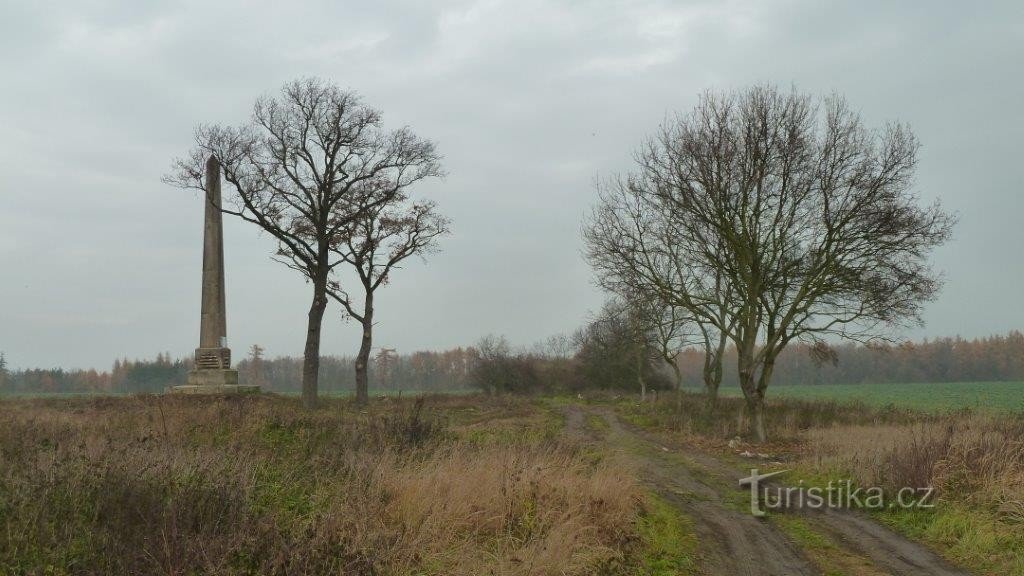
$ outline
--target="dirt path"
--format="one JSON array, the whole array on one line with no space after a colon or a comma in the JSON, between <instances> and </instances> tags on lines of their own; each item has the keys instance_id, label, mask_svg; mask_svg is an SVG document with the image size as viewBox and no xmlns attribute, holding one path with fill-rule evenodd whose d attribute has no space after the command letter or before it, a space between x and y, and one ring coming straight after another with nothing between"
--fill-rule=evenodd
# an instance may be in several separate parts
<instances>
[{"instance_id":1,"label":"dirt path","mask_svg":"<svg viewBox=\"0 0 1024 576\"><path fill-rule=\"evenodd\" d=\"M642 479L650 488L692 520L700 543L702 572L712 576L794 576L823 574L857 576L895 575L966 576L923 546L899 535L858 513L833 510L804 510L784 514L809 527L826 542L815 546L802 546L786 535L774 522L754 517L749 512L749 493L738 488L738 470L711 455L683 446L666 446L653 435L622 424L611 409L571 405L565 408L566 434L571 438L603 444L619 457L624 458L640 471ZM598 428L590 422L602 423Z\"/></svg>"}]
</instances>

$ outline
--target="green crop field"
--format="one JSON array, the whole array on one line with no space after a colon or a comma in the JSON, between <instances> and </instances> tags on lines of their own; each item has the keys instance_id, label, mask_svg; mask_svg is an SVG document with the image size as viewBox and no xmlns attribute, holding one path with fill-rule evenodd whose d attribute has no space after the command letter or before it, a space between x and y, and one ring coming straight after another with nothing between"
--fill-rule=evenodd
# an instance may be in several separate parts
<instances>
[{"instance_id":1,"label":"green crop field","mask_svg":"<svg viewBox=\"0 0 1024 576\"><path fill-rule=\"evenodd\" d=\"M768 388L768 399L782 397L815 400L831 400L840 402L859 401L872 405L881 406L891 405L934 412L966 408L988 410L1024 412L1024 382L960 382L953 383L874 384L801 386L773 385ZM723 388L723 395L740 395L739 388Z\"/></svg>"}]
</instances>

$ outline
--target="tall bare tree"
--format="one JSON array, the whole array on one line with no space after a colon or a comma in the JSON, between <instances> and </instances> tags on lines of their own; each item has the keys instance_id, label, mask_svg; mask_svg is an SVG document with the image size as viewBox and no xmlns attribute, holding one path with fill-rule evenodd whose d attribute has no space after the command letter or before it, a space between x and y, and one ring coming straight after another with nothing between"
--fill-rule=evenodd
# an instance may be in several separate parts
<instances>
[{"instance_id":1,"label":"tall bare tree","mask_svg":"<svg viewBox=\"0 0 1024 576\"><path fill-rule=\"evenodd\" d=\"M382 202L371 196L359 216L345 226L331 244L333 252L354 271L362 291L358 296L350 295L341 282L333 279L328 286L328 294L341 304L346 314L360 324L362 334L360 347L355 362L357 403L364 404L368 401L368 366L372 344L375 309L374 298L376 291L391 280L393 272L408 258L415 255L424 256L436 248L436 240L449 233L449 220L438 213L433 202L413 203L403 191Z\"/></svg>"},{"instance_id":2,"label":"tall bare tree","mask_svg":"<svg viewBox=\"0 0 1024 576\"><path fill-rule=\"evenodd\" d=\"M719 388L723 378L723 362L728 343L728 332L718 328L718 324L714 322L696 322L701 334L700 342L704 350L704 360L702 368L702 377L705 388L706 407L709 412L713 412L717 407ZM722 323L728 322L728 319L723 316ZM724 312L725 306L720 309Z\"/></svg>"},{"instance_id":3,"label":"tall bare tree","mask_svg":"<svg viewBox=\"0 0 1024 576\"><path fill-rule=\"evenodd\" d=\"M637 298L631 301L619 296L614 296L606 301L594 319L574 334L577 351L576 357L580 364L582 377L587 385L605 389L628 389L634 384L643 399L652 384L659 384L655 365L663 361L656 336L650 307L644 307Z\"/></svg>"},{"instance_id":4,"label":"tall bare tree","mask_svg":"<svg viewBox=\"0 0 1024 576\"><path fill-rule=\"evenodd\" d=\"M678 306L666 305L660 301L656 301L651 304L653 309L651 314L653 339L657 345L661 358L669 367L673 374L673 381L676 394L676 407L679 411L682 407L682 388L683 380L682 373L679 363L679 354L688 346L692 344L696 335L694 331L698 324L694 322L686 310Z\"/></svg>"},{"instance_id":5,"label":"tall bare tree","mask_svg":"<svg viewBox=\"0 0 1024 576\"><path fill-rule=\"evenodd\" d=\"M706 313L701 317L728 336L737 348L739 377L756 439L767 439L763 402L778 354L793 340L810 341L813 350L827 350L827 338L843 338L866 342L892 337L892 328L919 322L922 304L935 296L942 282L927 262L931 251L949 238L955 219L936 204L923 205L911 189L919 144L907 126L892 123L881 130L869 130L840 96L818 100L795 92L783 93L771 86L759 86L742 92L704 95L693 112L665 125L637 154L639 171L619 182L645 211L669 216L655 221L669 225L675 240L669 248L656 243L636 259L640 277L651 289L700 305L709 293L688 280L719 274L727 287L723 318ZM660 269L667 251L683 254L690 263L682 281Z\"/></svg>"},{"instance_id":6,"label":"tall bare tree","mask_svg":"<svg viewBox=\"0 0 1024 576\"><path fill-rule=\"evenodd\" d=\"M317 79L304 79L285 84L278 95L258 98L250 120L241 126L202 125L196 129L196 144L189 156L176 161L165 181L177 186L202 189L206 159L213 155L221 164L228 185L223 211L260 227L278 242L275 259L303 274L312 285L312 300L308 314L302 378L302 396L305 407L314 408L317 398L322 320L328 303L328 285L332 270L344 261L332 249L336 242L363 212L388 202L413 183L442 174L434 144L413 134L410 129L384 130L379 112L365 104L354 94Z\"/></svg>"},{"instance_id":7,"label":"tall bare tree","mask_svg":"<svg viewBox=\"0 0 1024 576\"><path fill-rule=\"evenodd\" d=\"M703 375L708 410L714 409L723 372L722 363L728 340L726 331L719 328L731 322L730 308L733 304L723 272L713 266L706 265L692 254L693 250L707 251L708 247L696 244L681 235L675 220L681 216L677 206L667 205L650 193L650 183L640 174L622 178L615 178L599 185L599 200L583 230L587 257L594 269L600 286L613 293L642 299L659 309L658 318L668 313L667 324L661 324L657 336L665 355L679 353L666 347L687 332L695 330L700 334L686 335L685 344L701 344L705 352Z\"/></svg>"}]
</instances>

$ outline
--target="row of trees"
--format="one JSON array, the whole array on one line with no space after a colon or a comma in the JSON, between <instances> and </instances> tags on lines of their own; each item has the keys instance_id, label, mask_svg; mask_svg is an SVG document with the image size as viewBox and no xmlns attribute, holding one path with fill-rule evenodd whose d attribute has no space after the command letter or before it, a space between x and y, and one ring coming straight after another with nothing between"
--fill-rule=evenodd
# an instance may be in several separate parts
<instances>
[{"instance_id":1,"label":"row of trees","mask_svg":"<svg viewBox=\"0 0 1024 576\"><path fill-rule=\"evenodd\" d=\"M641 364L634 361L635 343L624 318L602 314L571 337L552 339L522 351L515 351L504 338L488 336L474 347L400 354L391 349L381 349L370 362L369 381L373 389L389 391L453 391L474 389L497 393L572 392L594 389L633 391L641 379L648 390L673 388L678 381L687 387L703 387L706 354L702 347L685 348L674 357L673 367L665 363L657 342L647 341ZM951 338L868 346L852 342L832 346L835 362L820 362L812 345L796 342L776 357L775 380L788 385L994 381L1024 381L1024 333L1014 331L1007 334L975 339ZM0 392L160 392L168 385L183 383L192 361L172 359L169 354L159 354L155 360L117 360L111 371L50 369L10 370L0 361ZM245 382L256 382L268 390L290 393L301 391L303 358L265 358L259 346L237 365ZM354 357L324 356L319 367L323 392L346 393L355 390ZM729 344L723 352L721 386L738 386L737 349Z\"/></svg>"},{"instance_id":2,"label":"row of trees","mask_svg":"<svg viewBox=\"0 0 1024 576\"><path fill-rule=\"evenodd\" d=\"M714 406L727 342L735 349L736 370L756 440L765 440L764 399L781 354L791 343L804 342L821 362L836 359L829 342L842 339L872 344L890 339L894 328L919 322L923 303L935 297L941 280L928 264L930 252L949 238L955 220L937 205L922 205L912 190L919 143L907 126L893 123L880 130L869 129L841 97L818 98L761 85L739 93L705 93L692 113L669 121L635 153L636 170L600 183L598 203L583 230L588 255L599 285L610 291L637 326L638 340L652 340L670 355L694 343L705 349L705 382L710 408Z\"/></svg>"},{"instance_id":3,"label":"row of trees","mask_svg":"<svg viewBox=\"0 0 1024 576\"><path fill-rule=\"evenodd\" d=\"M0 372L0 391L24 393L151 393L162 392L169 386L184 383L187 373L192 367L191 360L172 360L170 354L160 352L154 360L116 360L110 371L85 370L41 369L7 370L5 362Z\"/></svg>"},{"instance_id":4,"label":"row of trees","mask_svg":"<svg viewBox=\"0 0 1024 576\"><path fill-rule=\"evenodd\" d=\"M35 393L160 393L170 386L184 384L192 363L192 359L172 359L170 354L161 353L153 360L116 360L111 371L50 369L0 370L0 392ZM449 392L471 389L470 373L480 357L474 348L458 348L441 352L420 351L409 354L379 354L369 362L367 382L373 389L390 392L411 391ZM302 392L303 359L287 357L266 359L262 347L252 346L248 358L239 362L237 367L244 382L260 384L265 390L284 393ZM325 356L321 359L319 377L323 384L322 392L348 394L358 389L355 370L359 356Z\"/></svg>"},{"instance_id":5,"label":"row of trees","mask_svg":"<svg viewBox=\"0 0 1024 576\"><path fill-rule=\"evenodd\" d=\"M785 385L814 385L880 383L915 383L993 381L1024 381L1024 333L1014 331L1009 334L976 339L944 338L914 342L865 346L851 342L833 345L834 361L822 362L816 359L817 351L810 345L796 342L781 353L776 360L775 379ZM697 349L688 349L680 354L678 363L686 383L699 382L704 355ZM735 386L739 384L735 348L730 346L725 353L722 386Z\"/></svg>"},{"instance_id":6,"label":"row of trees","mask_svg":"<svg viewBox=\"0 0 1024 576\"><path fill-rule=\"evenodd\" d=\"M653 337L638 344L619 303L612 303L573 336L571 353L553 354L537 349L514 351L503 338L488 337L480 341L471 380L474 387L487 392L533 393L574 392L597 389L610 391L665 390L680 387L704 388L708 357L703 347L691 346L678 351L671 363L666 363L660 343ZM840 343L830 348L834 355L831 361L821 362L816 346L798 342L786 348L777 356L774 377L778 382L789 385L863 384L868 383L920 383L990 381L1024 381L1024 333L1013 331L1008 334L968 340L960 337L867 346L853 342ZM720 372L716 377L722 386L739 387L738 349L728 343L721 353Z\"/></svg>"},{"instance_id":7,"label":"row of trees","mask_svg":"<svg viewBox=\"0 0 1024 576\"><path fill-rule=\"evenodd\" d=\"M567 338L553 338L536 345L530 350L515 351L504 337L490 335L481 339L472 351L474 358L468 380L471 386L488 394L523 393L550 393L578 390L582 385L574 353L575 344Z\"/></svg>"},{"instance_id":8,"label":"row of trees","mask_svg":"<svg viewBox=\"0 0 1024 576\"><path fill-rule=\"evenodd\" d=\"M368 386L374 390L390 392L415 391L450 392L470 389L470 373L477 359L476 351L471 348L458 348L441 352L420 351L409 354L399 354L392 351L377 355L368 362L366 373ZM241 377L247 382L259 382L266 390L289 393L301 391L303 359L286 357L255 360L251 357L237 364ZM358 390L359 384L356 378L356 364L360 361L358 356L323 356L320 363L321 393L348 393Z\"/></svg>"},{"instance_id":9,"label":"row of trees","mask_svg":"<svg viewBox=\"0 0 1024 576\"><path fill-rule=\"evenodd\" d=\"M444 175L434 143L416 135L408 128L385 130L379 111L365 104L356 94L313 78L286 83L278 95L257 99L250 121L240 126L204 125L197 128L195 146L189 155L176 161L164 181L181 188L205 190L205 165L211 157L219 162L228 186L222 211L260 228L277 241L276 260L303 275L311 286L312 298L308 314L302 373L302 396L305 407L314 408L319 388L321 327L330 300L340 303L344 314L358 322L363 336L354 367L359 402L366 402L368 395L368 371L375 314L374 293L391 280L392 274L409 256L430 252L438 238L449 232L449 221L437 212L434 202L412 200L409 189L418 182Z\"/></svg>"}]
</instances>

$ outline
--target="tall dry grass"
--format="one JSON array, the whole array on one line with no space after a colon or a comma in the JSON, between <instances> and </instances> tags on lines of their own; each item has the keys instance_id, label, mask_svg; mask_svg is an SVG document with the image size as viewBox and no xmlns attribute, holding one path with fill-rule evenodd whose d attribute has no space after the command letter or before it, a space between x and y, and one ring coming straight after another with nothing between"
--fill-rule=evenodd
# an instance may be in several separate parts
<instances>
[{"instance_id":1,"label":"tall dry grass","mask_svg":"<svg viewBox=\"0 0 1024 576\"><path fill-rule=\"evenodd\" d=\"M743 398L719 397L716 409L710 412L705 407L705 398L703 394L685 393L678 405L675 393L660 393L647 402L619 401L619 409L629 420L638 425L716 439L728 439L748 435L751 427ZM883 425L926 420L930 417L910 410L893 407L878 408L859 403L805 401L789 398L769 398L766 402L768 436L775 441L793 441L799 439L805 431L829 426L857 424ZM594 399L598 401L608 400L594 394Z\"/></svg>"},{"instance_id":2,"label":"tall dry grass","mask_svg":"<svg viewBox=\"0 0 1024 576\"><path fill-rule=\"evenodd\" d=\"M842 470L862 485L879 486L894 491L904 487L934 486L939 496L997 510L1008 519L1024 521L1024 417L986 414L952 414L918 423L895 425L842 425L808 430L807 435L810 462L819 469Z\"/></svg>"},{"instance_id":3,"label":"tall dry grass","mask_svg":"<svg viewBox=\"0 0 1024 576\"><path fill-rule=\"evenodd\" d=\"M212 398L146 396L131 398L3 401L0 411L0 574L594 574L616 559L632 538L639 497L632 475L609 464L593 465L567 447L545 440L481 445L463 440L461 421L481 427L480 412L502 413L515 406L479 406L479 399L456 399L375 403L365 414L338 400L314 412L302 411L292 399L270 397Z\"/></svg>"}]
</instances>

